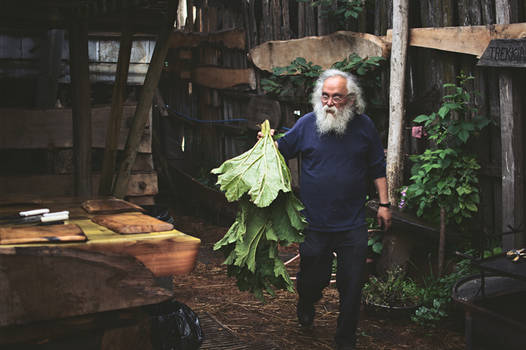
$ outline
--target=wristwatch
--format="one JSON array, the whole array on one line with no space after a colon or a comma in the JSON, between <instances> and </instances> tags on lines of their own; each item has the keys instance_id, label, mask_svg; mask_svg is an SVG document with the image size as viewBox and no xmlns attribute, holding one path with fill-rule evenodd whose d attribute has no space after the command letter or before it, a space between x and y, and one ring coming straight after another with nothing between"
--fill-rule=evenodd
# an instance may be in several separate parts
<instances>
[{"instance_id":1,"label":"wristwatch","mask_svg":"<svg viewBox=\"0 0 526 350\"><path fill-rule=\"evenodd\" d=\"M390 208L390 204L391 206L390 202L386 202L388 203L380 203L378 204L381 208L382 207Z\"/></svg>"}]
</instances>

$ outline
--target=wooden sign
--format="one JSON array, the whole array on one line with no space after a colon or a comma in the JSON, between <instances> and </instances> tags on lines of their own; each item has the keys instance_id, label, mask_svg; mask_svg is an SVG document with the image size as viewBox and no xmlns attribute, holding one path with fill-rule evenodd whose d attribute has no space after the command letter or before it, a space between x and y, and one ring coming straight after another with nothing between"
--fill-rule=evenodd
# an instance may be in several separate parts
<instances>
[{"instance_id":1,"label":"wooden sign","mask_svg":"<svg viewBox=\"0 0 526 350\"><path fill-rule=\"evenodd\" d=\"M478 66L501 67L526 67L526 38L521 39L502 39L492 40L484 52L481 58L477 64Z\"/></svg>"}]
</instances>

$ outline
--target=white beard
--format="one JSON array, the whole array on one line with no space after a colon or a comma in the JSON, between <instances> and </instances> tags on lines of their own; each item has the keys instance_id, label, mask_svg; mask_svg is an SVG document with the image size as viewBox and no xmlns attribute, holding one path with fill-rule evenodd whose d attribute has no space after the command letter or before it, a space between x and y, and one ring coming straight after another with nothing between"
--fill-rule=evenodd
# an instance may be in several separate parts
<instances>
[{"instance_id":1,"label":"white beard","mask_svg":"<svg viewBox=\"0 0 526 350\"><path fill-rule=\"evenodd\" d=\"M340 136L344 134L350 121L354 118L355 114L351 104L341 108L324 106L320 101L314 106L314 110L316 117L316 123L319 134L322 135L332 132Z\"/></svg>"}]
</instances>

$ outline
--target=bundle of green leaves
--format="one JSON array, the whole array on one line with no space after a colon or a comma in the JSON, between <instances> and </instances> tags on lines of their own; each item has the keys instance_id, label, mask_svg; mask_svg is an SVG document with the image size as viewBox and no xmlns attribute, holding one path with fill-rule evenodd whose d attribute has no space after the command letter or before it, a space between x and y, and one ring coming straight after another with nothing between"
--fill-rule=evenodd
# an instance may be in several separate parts
<instances>
[{"instance_id":1,"label":"bundle of green leaves","mask_svg":"<svg viewBox=\"0 0 526 350\"><path fill-rule=\"evenodd\" d=\"M262 138L248 151L223 163L219 168L213 169L212 173L218 175L218 184L228 200L239 202L239 209L235 221L223 238L214 245L214 250L221 250L225 255L229 275L236 277L239 289L252 292L262 300L264 291L275 296L274 288L294 291L293 284L283 263L278 257L278 247L303 241L302 231L306 225L306 221L300 212L304 207L292 192L290 172L283 157L279 152L270 133L269 121L265 121L261 126Z\"/></svg>"}]
</instances>

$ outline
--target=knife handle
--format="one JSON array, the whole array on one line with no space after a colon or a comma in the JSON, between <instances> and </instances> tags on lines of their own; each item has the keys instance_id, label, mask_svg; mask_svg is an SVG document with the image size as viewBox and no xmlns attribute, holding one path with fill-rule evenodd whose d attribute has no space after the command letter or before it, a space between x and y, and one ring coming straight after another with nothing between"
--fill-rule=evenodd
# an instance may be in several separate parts
<instances>
[{"instance_id":1,"label":"knife handle","mask_svg":"<svg viewBox=\"0 0 526 350\"><path fill-rule=\"evenodd\" d=\"M50 210L46 208L42 208L44 209L38 209L27 211L23 211L19 212L19 216L25 217L29 216L40 215L44 214L49 213Z\"/></svg>"},{"instance_id":2,"label":"knife handle","mask_svg":"<svg viewBox=\"0 0 526 350\"><path fill-rule=\"evenodd\" d=\"M47 223L51 222L68 220L69 218L69 214L63 213L56 213L57 215L46 216L42 216L41 218L41 222L43 223Z\"/></svg>"}]
</instances>

